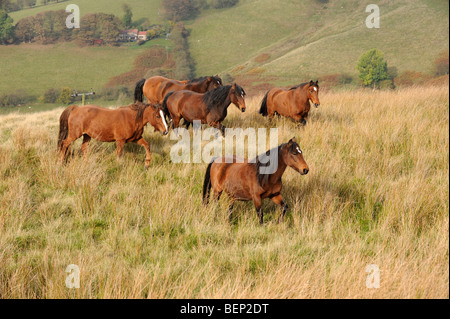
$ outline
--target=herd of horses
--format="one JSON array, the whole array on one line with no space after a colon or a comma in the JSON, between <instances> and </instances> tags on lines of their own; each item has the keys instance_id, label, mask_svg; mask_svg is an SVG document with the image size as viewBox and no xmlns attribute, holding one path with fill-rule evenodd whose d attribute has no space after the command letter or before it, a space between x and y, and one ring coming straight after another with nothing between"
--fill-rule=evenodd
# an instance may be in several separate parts
<instances>
[{"instance_id":1,"label":"herd of horses","mask_svg":"<svg viewBox=\"0 0 450 319\"><path fill-rule=\"evenodd\" d=\"M117 158L121 157L125 143L136 143L146 149L145 167L149 169L151 158L150 144L143 138L144 127L149 124L166 136L171 128L178 129L182 119L187 129L195 120L218 129L225 137L226 128L222 123L227 116L227 108L233 103L242 113L247 109L245 102L246 93L243 88L235 83L231 85L224 85L220 76L208 76L189 81L178 81L159 76L141 80L135 85L135 103L112 110L93 105L79 106L73 105L66 108L61 115L58 142L59 160L64 161L67 157L69 147L78 138L83 137L81 151L84 156L92 138L104 142L116 142ZM214 199L219 200L224 191L229 196L231 203L229 210L230 222L232 219L232 211L235 201L253 201L261 224L263 223L262 200L268 198L281 207L282 211L279 221L283 219L288 208L281 195L283 174L288 166L303 175L308 174L309 168L304 159L302 151L294 138L288 142L259 156L255 159L239 161L234 156L232 161L218 158L214 160L208 165L204 180L203 191L203 204L208 205L211 192ZM267 92L262 101L259 113L263 116L285 116L305 126L311 103L319 107L319 82L310 81L288 89L275 88ZM262 174L260 168L264 165L261 159L272 154L278 156L278 168L274 174Z\"/></svg>"}]
</instances>

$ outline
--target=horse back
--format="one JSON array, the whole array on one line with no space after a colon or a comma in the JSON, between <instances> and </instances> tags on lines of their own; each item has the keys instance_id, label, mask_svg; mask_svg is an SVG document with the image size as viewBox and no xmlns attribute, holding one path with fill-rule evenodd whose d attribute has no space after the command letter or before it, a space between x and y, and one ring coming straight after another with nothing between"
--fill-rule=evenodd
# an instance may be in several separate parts
<instances>
[{"instance_id":1,"label":"horse back","mask_svg":"<svg viewBox=\"0 0 450 319\"><path fill-rule=\"evenodd\" d=\"M243 160L234 156L232 157L225 157L215 160L211 168L211 180L213 188L225 191L227 193L233 198L241 200L252 200L252 194L264 191L259 185L256 172L256 166L248 162L248 160Z\"/></svg>"},{"instance_id":2,"label":"horse back","mask_svg":"<svg viewBox=\"0 0 450 319\"><path fill-rule=\"evenodd\" d=\"M75 130L86 134L100 141L113 141L121 138L126 139L134 135L136 130L134 112L128 108L109 109L94 105L86 105L74 109L69 117L69 125Z\"/></svg>"}]
</instances>

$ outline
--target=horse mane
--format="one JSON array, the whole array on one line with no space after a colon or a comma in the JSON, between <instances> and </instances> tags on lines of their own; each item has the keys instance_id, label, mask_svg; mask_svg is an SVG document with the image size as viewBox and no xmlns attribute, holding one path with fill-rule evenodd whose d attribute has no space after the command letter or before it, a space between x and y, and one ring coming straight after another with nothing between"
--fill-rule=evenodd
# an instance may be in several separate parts
<instances>
[{"instance_id":1,"label":"horse mane","mask_svg":"<svg viewBox=\"0 0 450 319\"><path fill-rule=\"evenodd\" d=\"M225 102L225 101L228 96L232 86L230 85L226 85L228 86L223 86L208 92L207 93L203 95L202 100L207 106L207 110L209 111L213 108L222 106Z\"/></svg>"},{"instance_id":2,"label":"horse mane","mask_svg":"<svg viewBox=\"0 0 450 319\"><path fill-rule=\"evenodd\" d=\"M207 106L207 110L209 111L214 108L218 108L224 105L226 98L227 98L232 87L231 85L225 85L227 86L222 86L206 93L203 95L202 100ZM246 94L243 88L237 85L236 86L236 90L238 95L243 95L245 96Z\"/></svg>"},{"instance_id":3,"label":"horse mane","mask_svg":"<svg viewBox=\"0 0 450 319\"><path fill-rule=\"evenodd\" d=\"M150 104L138 102L127 106L121 107L124 108L128 108L134 111L136 111L136 119L135 117L136 124L142 123L145 110L149 107L151 107L157 109L162 109L161 105L159 104L152 105Z\"/></svg>"},{"instance_id":4,"label":"horse mane","mask_svg":"<svg viewBox=\"0 0 450 319\"><path fill-rule=\"evenodd\" d=\"M262 167L266 167L270 164L269 162L263 163L260 158L265 158L270 157L273 151L277 149L278 149L278 155L281 151L281 148L288 144L283 144L266 152L257 156L253 161L256 169L257 178L259 183L263 188L268 181L271 174L261 174L260 172Z\"/></svg>"},{"instance_id":5,"label":"horse mane","mask_svg":"<svg viewBox=\"0 0 450 319\"><path fill-rule=\"evenodd\" d=\"M301 88L311 83L309 82L304 82L306 83L302 83L289 89L289 91L294 90L298 88Z\"/></svg>"},{"instance_id":6,"label":"horse mane","mask_svg":"<svg viewBox=\"0 0 450 319\"><path fill-rule=\"evenodd\" d=\"M187 81L186 85L187 84L198 84L204 82L209 78L211 78L216 81L220 81L220 82L222 85L222 81L220 77L212 76L204 76L191 80Z\"/></svg>"}]
</instances>

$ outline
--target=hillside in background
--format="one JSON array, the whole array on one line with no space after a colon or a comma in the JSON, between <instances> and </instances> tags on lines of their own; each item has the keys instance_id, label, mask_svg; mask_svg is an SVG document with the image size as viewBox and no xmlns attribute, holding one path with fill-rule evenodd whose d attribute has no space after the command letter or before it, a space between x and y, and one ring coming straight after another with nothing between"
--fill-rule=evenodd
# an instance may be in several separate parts
<instances>
[{"instance_id":1,"label":"hillside in background","mask_svg":"<svg viewBox=\"0 0 450 319\"><path fill-rule=\"evenodd\" d=\"M434 60L449 47L449 13L448 2L439 0L378 1L381 12L381 29L368 29L364 23L368 15L364 10L371 1L317 0L294 1L290 0L240 0L236 6L226 9L203 9L195 19L186 22L186 27L189 31L189 51L196 64L195 75L229 74L247 88L267 85L291 85L311 79L320 79L322 84L331 75L347 75L355 86L357 82L356 66L359 55L372 48L383 51L389 67L396 67L399 73L409 70L431 74ZM157 44L167 51L172 47L171 41L159 39L141 46L111 47L88 47L82 48L70 43L47 45L35 44L0 46L0 73L9 75L0 78L0 94L21 88L39 96L48 88L66 86L76 89L100 89L115 77L132 72L134 60L147 49ZM147 18L152 23L166 23L161 0L132 0L126 2L132 7L134 23L140 24ZM123 16L122 1L98 1L78 0L82 15L92 12L113 13L119 17ZM64 9L68 1L10 13L15 22L22 18L44 11Z\"/></svg>"},{"instance_id":2,"label":"hillside in background","mask_svg":"<svg viewBox=\"0 0 450 319\"><path fill-rule=\"evenodd\" d=\"M163 15L160 10L161 0L131 0L121 1L99 0L91 1L93 0L78 0L75 2L64 2L46 5L10 13L10 15L16 24L21 19L26 17L35 15L38 13L53 10L58 10L65 9L68 4L73 3L77 4L80 8L80 12L82 16L89 13L95 13L100 12L117 15L121 17L123 15L122 4L127 3L133 10L133 20L137 21L141 20L149 19L152 24L160 23L163 19Z\"/></svg>"},{"instance_id":3,"label":"hillside in background","mask_svg":"<svg viewBox=\"0 0 450 319\"><path fill-rule=\"evenodd\" d=\"M430 72L434 61L439 53L448 48L449 25L448 20L448 2L432 0L390 1L378 1L381 13L381 29L368 29L364 23L368 15L365 11L366 6L374 1L351 1L345 0L331 1L241 0L237 6L225 10L207 12L191 24L191 54L197 62L197 74L205 74L227 72L234 76L243 75L286 84L337 73L347 73L356 77L356 63L360 55L371 48L377 48L384 52L389 65L397 67L399 71L412 70L423 72Z\"/></svg>"}]
</instances>

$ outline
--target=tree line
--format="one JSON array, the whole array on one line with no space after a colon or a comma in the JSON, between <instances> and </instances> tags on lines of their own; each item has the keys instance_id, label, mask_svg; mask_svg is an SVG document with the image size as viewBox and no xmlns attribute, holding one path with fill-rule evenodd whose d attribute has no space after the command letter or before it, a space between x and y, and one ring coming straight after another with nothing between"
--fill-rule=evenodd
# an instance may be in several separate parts
<instances>
[{"instance_id":1,"label":"tree line","mask_svg":"<svg viewBox=\"0 0 450 319\"><path fill-rule=\"evenodd\" d=\"M236 5L240 0L165 0L162 2L166 17L170 20L177 22L185 20L193 19L200 13L202 9L207 9L211 7L216 9L220 9L232 7Z\"/></svg>"},{"instance_id":2,"label":"tree line","mask_svg":"<svg viewBox=\"0 0 450 319\"><path fill-rule=\"evenodd\" d=\"M5 10L6 12L10 12L22 10L22 9L35 7L42 6L53 3L58 3L63 2L69 0L14 0L16 1L8 0L0 0L0 10Z\"/></svg>"},{"instance_id":3,"label":"tree line","mask_svg":"<svg viewBox=\"0 0 450 319\"><path fill-rule=\"evenodd\" d=\"M48 11L39 13L34 16L30 16L22 19L14 26L11 18L7 15L5 11L0 11L0 44L15 43L24 43L37 42L46 44L61 41L76 41L83 44L89 44L96 40L101 39L103 43L113 45L117 43L120 33L123 29L122 22L119 18L112 14L100 13L93 13L87 14L81 18L82 29L68 29L66 26L67 13L63 10L57 11Z\"/></svg>"}]
</instances>

